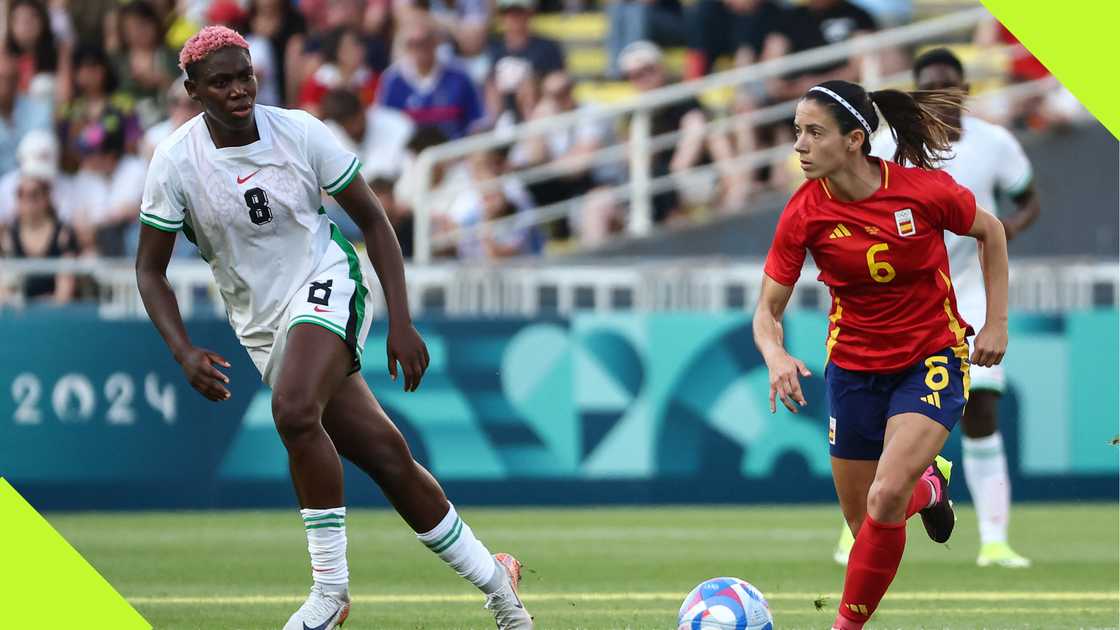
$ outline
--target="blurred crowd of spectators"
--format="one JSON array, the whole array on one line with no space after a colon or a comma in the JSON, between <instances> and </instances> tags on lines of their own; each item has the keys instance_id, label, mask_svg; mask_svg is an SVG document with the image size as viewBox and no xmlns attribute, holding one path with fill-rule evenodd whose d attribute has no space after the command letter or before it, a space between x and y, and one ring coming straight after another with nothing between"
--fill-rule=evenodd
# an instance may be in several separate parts
<instances>
[{"instance_id":1,"label":"blurred crowd of spectators","mask_svg":"<svg viewBox=\"0 0 1120 630\"><path fill-rule=\"evenodd\" d=\"M711 72L717 63L743 65L852 38L910 18L910 0L805 0L789 3L770 0L612 0L592 6L589 0L50 0L0 1L0 252L4 257L128 257L136 251L137 217L148 161L156 144L200 111L184 90L176 53L183 42L205 24L222 23L245 34L259 82L259 104L303 108L319 116L363 162L362 174L383 201L408 256L412 250L413 212L419 191L416 157L422 149L478 132L596 106L577 102L561 43L533 33L530 22L537 11L603 10L610 22L604 79L626 80L639 94L677 80L667 70L663 48L686 47L685 80ZM549 238L597 245L625 227L624 208L610 187L626 182L626 164L591 160L596 149L628 139L628 122L591 118L567 131L519 139L512 146L437 166L431 177L432 224L440 234L511 216L508 230L473 229L443 243L436 254L470 259L531 255L541 252ZM651 155L652 177L681 174L697 165L713 165L709 179L684 177L653 197L654 221L673 222L698 203L724 209L739 209L754 189L775 185L782 173L731 167L730 159L783 140L790 133L785 121L758 129L740 125L719 133L705 133L704 124L716 114L694 100L652 110L651 134L679 132L678 142ZM739 113L792 98L822 79L859 77L857 59L817 67L738 90L728 111ZM62 276L33 278L23 288L25 298L64 302L83 292L82 282ZM512 169L548 164L559 168L560 176L526 186L512 179L486 186ZM551 224L532 225L532 210L584 194L585 201ZM360 234L339 208L327 206L332 218L354 238ZM185 241L176 255L194 254Z\"/></svg>"}]
</instances>

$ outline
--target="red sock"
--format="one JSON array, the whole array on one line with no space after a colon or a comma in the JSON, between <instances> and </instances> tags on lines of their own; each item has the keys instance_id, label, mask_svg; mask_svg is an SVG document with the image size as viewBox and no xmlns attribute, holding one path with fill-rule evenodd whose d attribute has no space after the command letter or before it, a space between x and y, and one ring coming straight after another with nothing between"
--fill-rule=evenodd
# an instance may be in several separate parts
<instances>
[{"instance_id":1,"label":"red sock","mask_svg":"<svg viewBox=\"0 0 1120 630\"><path fill-rule=\"evenodd\" d=\"M905 521L897 523L880 523L868 516L862 524L850 554L839 613L833 626L841 630L860 630L874 612L895 576L902 558L905 545Z\"/></svg>"},{"instance_id":2,"label":"red sock","mask_svg":"<svg viewBox=\"0 0 1120 630\"><path fill-rule=\"evenodd\" d=\"M933 486L940 484L934 475L923 475L916 483L909 501L906 511L906 518L908 519L915 514L929 506L931 502L935 500Z\"/></svg>"}]
</instances>

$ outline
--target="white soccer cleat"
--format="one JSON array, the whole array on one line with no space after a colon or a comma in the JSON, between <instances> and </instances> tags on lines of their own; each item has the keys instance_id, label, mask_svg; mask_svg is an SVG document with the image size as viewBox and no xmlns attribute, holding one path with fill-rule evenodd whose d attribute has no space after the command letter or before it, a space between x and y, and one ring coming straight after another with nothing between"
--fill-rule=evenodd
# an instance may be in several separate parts
<instances>
[{"instance_id":1,"label":"white soccer cleat","mask_svg":"<svg viewBox=\"0 0 1120 630\"><path fill-rule=\"evenodd\" d=\"M978 566L983 567L995 566L1005 568L1027 568L1031 567L1031 561L1015 552L1007 543L989 543L982 545L977 561Z\"/></svg>"},{"instance_id":2,"label":"white soccer cleat","mask_svg":"<svg viewBox=\"0 0 1120 630\"><path fill-rule=\"evenodd\" d=\"M348 593L332 593L324 592L320 585L316 584L312 587L308 598L290 618L282 630L332 630L342 626L348 616L350 608L350 602Z\"/></svg>"},{"instance_id":3,"label":"white soccer cleat","mask_svg":"<svg viewBox=\"0 0 1120 630\"><path fill-rule=\"evenodd\" d=\"M493 613L498 630L532 630L534 626L532 618L525 608L519 597L518 592L521 564L516 558L504 553L498 553L493 557L507 572L509 579L498 591L487 596L485 607Z\"/></svg>"}]
</instances>

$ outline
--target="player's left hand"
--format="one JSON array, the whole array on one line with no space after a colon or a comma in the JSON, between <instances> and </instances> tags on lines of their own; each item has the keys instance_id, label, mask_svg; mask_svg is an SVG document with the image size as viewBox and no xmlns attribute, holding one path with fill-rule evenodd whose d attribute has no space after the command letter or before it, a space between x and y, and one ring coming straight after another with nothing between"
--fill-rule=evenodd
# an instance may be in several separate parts
<instances>
[{"instance_id":1,"label":"player's left hand","mask_svg":"<svg viewBox=\"0 0 1120 630\"><path fill-rule=\"evenodd\" d=\"M1006 351L1008 336L1006 325L989 326L985 325L976 336L973 343L974 350L971 359L972 364L984 367L989 367L1000 363Z\"/></svg>"},{"instance_id":2,"label":"player's left hand","mask_svg":"<svg viewBox=\"0 0 1120 630\"><path fill-rule=\"evenodd\" d=\"M395 382L398 378L397 363L399 363L404 375L404 391L409 392L416 390L429 364L429 355L425 343L412 323L397 325L391 322L387 342L388 371Z\"/></svg>"}]
</instances>

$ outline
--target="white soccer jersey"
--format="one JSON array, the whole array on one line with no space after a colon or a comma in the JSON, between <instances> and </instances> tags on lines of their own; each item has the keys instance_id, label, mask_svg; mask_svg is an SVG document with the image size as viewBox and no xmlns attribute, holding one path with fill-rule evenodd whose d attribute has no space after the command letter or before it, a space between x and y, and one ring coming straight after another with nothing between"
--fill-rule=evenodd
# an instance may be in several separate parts
<instances>
[{"instance_id":1,"label":"white soccer jersey","mask_svg":"<svg viewBox=\"0 0 1120 630\"><path fill-rule=\"evenodd\" d=\"M1002 127L968 115L962 117L962 137L952 144L952 156L939 166L948 173L959 183L974 193L978 206L998 216L997 191L1014 197L1026 189L1032 180L1031 166L1020 144L1011 133ZM978 331L984 325L986 304L982 273L975 238L944 232L949 257L951 273L959 309L964 319ZM893 158L896 145L889 130L884 129L873 137L872 154L889 160Z\"/></svg>"},{"instance_id":2,"label":"white soccer jersey","mask_svg":"<svg viewBox=\"0 0 1120 630\"><path fill-rule=\"evenodd\" d=\"M334 194L346 188L361 168L357 157L340 146L324 124L306 112L256 105L254 111L260 140L242 147L216 148L201 114L190 120L157 146L149 169L139 219L148 226L165 231L185 230L210 266L225 303L233 329L246 346L269 344L290 300L300 291L319 265L331 241L331 225L321 206L321 190Z\"/></svg>"}]
</instances>

